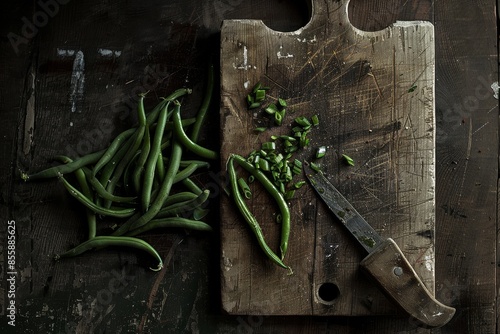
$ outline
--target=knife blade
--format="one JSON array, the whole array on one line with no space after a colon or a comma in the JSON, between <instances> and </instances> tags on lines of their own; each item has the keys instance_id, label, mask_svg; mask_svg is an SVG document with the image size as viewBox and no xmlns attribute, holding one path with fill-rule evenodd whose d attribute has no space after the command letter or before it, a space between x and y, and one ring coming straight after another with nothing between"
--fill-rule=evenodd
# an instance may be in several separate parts
<instances>
[{"instance_id":1,"label":"knife blade","mask_svg":"<svg viewBox=\"0 0 500 334\"><path fill-rule=\"evenodd\" d=\"M393 239L380 236L337 189L328 180L321 171L317 172L312 170L306 162L303 167L306 176L313 188L334 215L347 229L365 250L369 253L360 263L360 268L374 280L386 295L398 305L422 327L441 327L450 321L456 312L455 308L447 306L438 301L421 280L399 247Z\"/></svg>"}]
</instances>

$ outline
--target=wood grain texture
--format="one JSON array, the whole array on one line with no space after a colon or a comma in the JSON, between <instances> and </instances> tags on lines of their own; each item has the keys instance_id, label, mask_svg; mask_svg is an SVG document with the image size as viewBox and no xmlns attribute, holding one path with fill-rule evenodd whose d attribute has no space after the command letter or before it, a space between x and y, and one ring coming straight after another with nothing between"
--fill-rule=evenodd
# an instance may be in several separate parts
<instances>
[{"instance_id":1,"label":"wood grain texture","mask_svg":"<svg viewBox=\"0 0 500 334\"><path fill-rule=\"evenodd\" d=\"M364 32L354 28L348 20L348 1L330 2L313 1L311 21L302 29L287 34L272 31L259 21L244 20L224 21L221 33L221 152L223 165L231 153L248 154L273 134L289 134L293 116L319 114L321 125L317 131L311 131L312 149L300 153L299 159L310 159L315 146L328 145L329 153L321 162L322 168L359 211L382 235L391 236L402 246L409 260L430 290L434 292L434 202L435 166L434 143L434 33L432 24L424 22L398 22L379 32ZM294 270L294 275L268 264L255 247L255 242L228 198L221 201L222 279L222 300L224 309L230 313L277 314L355 315L390 314L396 312L379 291L358 274L357 266L363 255L341 226L337 225L306 186L291 202L292 224L289 256L285 260ZM288 100L288 108L295 112L284 121L285 126L277 127L257 136L253 130L261 120L260 112L246 110L245 97L256 82L272 87L268 94L273 98L282 97ZM273 205L260 190L248 204L260 222L271 245L276 245L279 229L272 216ZM331 303L324 303L318 293L323 283L334 283L340 290L340 295ZM344 166L339 157L346 153L357 162L354 168Z\"/></svg>"},{"instance_id":2,"label":"wood grain texture","mask_svg":"<svg viewBox=\"0 0 500 334\"><path fill-rule=\"evenodd\" d=\"M229 315L219 312L219 241L216 234L209 237L186 234L182 231L148 234L148 241L157 246L167 265L162 275L155 276L146 270L148 258L123 249L112 249L85 255L66 262L55 263L50 259L54 253L82 241L86 234L83 210L54 182L19 183L17 169L39 169L49 164L53 153L75 155L106 145L116 132L134 122L126 113L134 107L134 95L146 84L151 92L147 104L151 106L167 91L186 84L195 90L184 106L194 113L202 98L205 71L209 53L218 59L220 23L224 19L260 19L275 30L294 31L307 23L306 1L256 0L184 0L128 2L122 0L77 2L69 1L15 52L6 35L10 32L22 35L23 17L31 21L40 1L22 1L4 3L1 13L0 40L0 114L2 118L0 125L0 217L17 222L18 316L17 331L25 333L229 333L358 333L362 334L409 333L496 333L495 248L497 178L498 108L490 85L497 80L498 65L495 1L351 0L349 18L358 29L373 31L385 28L397 20L427 20L435 24L436 46L437 184L436 255L436 297L457 309L457 315L447 326L433 331L419 328L405 316L334 317L239 315ZM57 56L58 48L83 50L87 82L81 112L72 114L69 94L74 58ZM35 74L35 117L33 143L28 156L23 153L25 120L33 70ZM202 140L217 146L218 115L212 112L208 130ZM122 52L120 56L107 58L98 53L100 48ZM304 223L314 220L315 205L305 208ZM1 310L0 332L8 334L4 306ZM468 110L465 97L477 98L477 108ZM214 184L214 178L199 175L199 184ZM5 300L5 275L1 274L0 297ZM0 224L0 246L5 244L5 224ZM0 263L6 264L6 246L0 248ZM210 203L215 212L219 202L215 197ZM219 221L215 213L211 222Z\"/></svg>"}]
</instances>

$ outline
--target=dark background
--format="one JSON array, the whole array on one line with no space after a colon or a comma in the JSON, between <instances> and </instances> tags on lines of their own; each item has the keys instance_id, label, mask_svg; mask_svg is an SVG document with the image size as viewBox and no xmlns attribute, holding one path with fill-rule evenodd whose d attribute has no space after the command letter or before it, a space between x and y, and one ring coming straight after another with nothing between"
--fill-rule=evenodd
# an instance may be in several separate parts
<instances>
[{"instance_id":1,"label":"dark background","mask_svg":"<svg viewBox=\"0 0 500 334\"><path fill-rule=\"evenodd\" d=\"M150 90L146 105L152 106L166 93L182 86L193 87L194 92L185 103L187 113L195 113L201 101L208 62L219 60L219 30L222 19L248 18L261 19L274 30L293 31L308 22L307 1L252 0L91 1L60 1L22 1L2 6L0 17L0 113L0 160L2 256L2 299L5 306L7 220L16 221L17 331L25 333L424 333L405 318L392 317L354 318L227 316L219 312L219 246L217 232L206 234L176 230L171 233L151 233L146 237L165 258L166 269L156 274L147 270L149 257L124 249L112 249L86 254L74 259L54 264L52 255L79 243L86 237L83 212L56 180L24 184L19 179L18 170L37 171L51 164L50 158L58 154L77 156L105 147L113 136L135 123L135 113L131 112L138 92ZM436 296L443 302L457 308L457 315L449 324L433 333L495 333L497 319L496 296L496 269L498 169L498 103L491 86L498 78L497 23L496 1L397 1L351 0L350 19L357 28L377 31L397 20L427 20L435 24L437 152L436 175L437 194L436 241ZM218 109L216 100L203 136L208 146L217 147ZM215 197L211 202L210 224L217 226L217 201ZM210 181L210 175L198 175L199 184ZM75 58L84 56L78 68L74 69Z\"/></svg>"}]
</instances>

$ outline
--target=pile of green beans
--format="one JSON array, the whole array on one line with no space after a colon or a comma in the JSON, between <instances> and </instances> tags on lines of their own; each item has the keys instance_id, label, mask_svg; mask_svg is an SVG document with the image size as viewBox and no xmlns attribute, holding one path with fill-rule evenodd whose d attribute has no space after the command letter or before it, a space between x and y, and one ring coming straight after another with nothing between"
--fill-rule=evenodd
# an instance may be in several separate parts
<instances>
[{"instance_id":1,"label":"pile of green beans","mask_svg":"<svg viewBox=\"0 0 500 334\"><path fill-rule=\"evenodd\" d=\"M205 119L213 91L213 66L210 65L205 95L195 119L182 118L179 99L191 93L190 89L178 89L161 101L147 114L144 105L145 94L140 95L137 108L138 122L137 126L127 129L115 137L106 149L74 159L63 156L56 157L61 164L33 174L22 173L21 178L26 181L57 177L70 194L87 209L88 239L75 247L61 254L55 255L56 259L78 255L92 249L99 249L109 246L122 246L143 250L155 258L159 265L151 270L160 270L163 266L162 258L152 245L136 236L145 232L161 228L181 228L200 231L211 231L212 227L201 220L208 212L205 208L210 192L199 187L191 178L196 171L210 166L206 159L218 159L218 153L202 146L197 143L200 130ZM113 216L113 222L118 221L117 228L103 235L97 235L99 221ZM185 159L184 152L197 156L202 160ZM185 131L192 125L189 136ZM73 184L72 179L75 179L77 184Z\"/></svg>"}]
</instances>

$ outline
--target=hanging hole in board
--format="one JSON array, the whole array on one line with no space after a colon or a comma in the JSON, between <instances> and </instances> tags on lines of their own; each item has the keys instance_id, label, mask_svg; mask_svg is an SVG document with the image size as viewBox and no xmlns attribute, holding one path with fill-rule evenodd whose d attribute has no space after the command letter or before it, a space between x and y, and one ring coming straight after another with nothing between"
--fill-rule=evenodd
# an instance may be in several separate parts
<instances>
[{"instance_id":1,"label":"hanging hole in board","mask_svg":"<svg viewBox=\"0 0 500 334\"><path fill-rule=\"evenodd\" d=\"M327 305L333 305L335 301L340 295L340 291L337 285L333 283L329 282L327 282L319 285L317 292L318 301L322 304Z\"/></svg>"}]
</instances>

